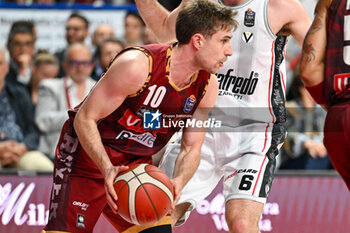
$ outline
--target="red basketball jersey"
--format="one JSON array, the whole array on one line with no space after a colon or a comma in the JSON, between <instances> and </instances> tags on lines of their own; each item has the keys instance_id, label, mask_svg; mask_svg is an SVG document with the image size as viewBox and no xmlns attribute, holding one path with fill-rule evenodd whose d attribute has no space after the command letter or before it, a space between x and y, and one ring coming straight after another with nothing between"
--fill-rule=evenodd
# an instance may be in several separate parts
<instances>
[{"instance_id":1,"label":"red basketball jersey","mask_svg":"<svg viewBox=\"0 0 350 233\"><path fill-rule=\"evenodd\" d=\"M180 119L184 119L192 115L205 93L211 75L205 71L200 71L193 75L191 81L186 87L179 89L175 85L169 78L169 70L171 63L171 54L173 45L163 45L155 44L140 47L128 48L122 52L132 49L136 49L141 51L148 57L150 65L148 77L143 87L135 94L128 96L119 108L117 108L114 112L98 122L98 128L104 145L105 145L125 154L130 154L140 156L151 156L160 150L170 139L174 133L180 129L179 125L169 124L169 118L174 122ZM73 119L79 108L78 106L75 110L70 112L69 116Z\"/></svg>"},{"instance_id":2,"label":"red basketball jersey","mask_svg":"<svg viewBox=\"0 0 350 233\"><path fill-rule=\"evenodd\" d=\"M331 106L338 103L342 103L350 100L350 0L333 0L329 10L327 26L327 43L325 75L325 79L326 85L325 94L327 105Z\"/></svg>"}]
</instances>

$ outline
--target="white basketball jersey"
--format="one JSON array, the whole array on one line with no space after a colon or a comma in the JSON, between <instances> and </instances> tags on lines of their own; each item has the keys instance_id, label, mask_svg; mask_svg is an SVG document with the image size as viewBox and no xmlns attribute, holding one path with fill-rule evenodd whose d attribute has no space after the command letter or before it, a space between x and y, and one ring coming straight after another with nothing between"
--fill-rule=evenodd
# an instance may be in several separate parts
<instances>
[{"instance_id":1,"label":"white basketball jersey","mask_svg":"<svg viewBox=\"0 0 350 233\"><path fill-rule=\"evenodd\" d=\"M219 71L217 75L219 82L219 93L216 105L211 113L211 117L222 121L222 125L234 127L257 122L278 123L285 121L285 85L286 71L284 59L284 52L286 41L286 37L278 37L274 35L269 26L267 11L268 0L247 0L244 4L233 6L226 5L239 14L235 17L239 24L238 28L233 33L233 37L231 43L233 51L233 55L225 62L223 67ZM222 0L215 1L225 5Z\"/></svg>"}]
</instances>

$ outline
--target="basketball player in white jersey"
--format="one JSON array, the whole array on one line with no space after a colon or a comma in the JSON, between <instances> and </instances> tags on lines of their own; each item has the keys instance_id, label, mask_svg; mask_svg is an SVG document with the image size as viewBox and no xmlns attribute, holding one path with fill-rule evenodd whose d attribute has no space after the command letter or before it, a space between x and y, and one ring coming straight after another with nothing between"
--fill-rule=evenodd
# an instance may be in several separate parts
<instances>
[{"instance_id":1,"label":"basketball player in white jersey","mask_svg":"<svg viewBox=\"0 0 350 233\"><path fill-rule=\"evenodd\" d=\"M239 24L238 29L233 32L231 43L233 54L219 71L217 75L219 82L219 94L216 104L216 108L212 110L211 117L222 121L222 127L207 132L201 153L201 162L197 171L185 188L173 214L173 224L185 221L190 211L213 190L223 176L224 188L223 192L226 202L226 219L230 232L259 232L258 223L272 183L278 149L282 144L286 136L286 131L282 124L285 120L285 84L286 72L284 55L287 36L292 35L297 42L301 45L311 22L307 13L298 0L216 0L220 3L228 6L238 13L237 17ZM146 23L154 32L160 41L169 42L175 39L174 25L178 11L190 0L183 0L179 7L170 13L166 10L155 0L136 0L137 7ZM172 167L176 160L176 155L181 146L178 141L169 145L160 166L168 175L172 175Z\"/></svg>"}]
</instances>

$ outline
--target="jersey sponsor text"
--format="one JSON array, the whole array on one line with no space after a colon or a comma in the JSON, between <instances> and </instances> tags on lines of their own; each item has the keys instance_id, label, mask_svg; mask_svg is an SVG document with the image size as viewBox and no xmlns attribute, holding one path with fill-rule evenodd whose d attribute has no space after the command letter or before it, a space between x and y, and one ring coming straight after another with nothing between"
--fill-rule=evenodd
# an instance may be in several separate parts
<instances>
[{"instance_id":1,"label":"jersey sponsor text","mask_svg":"<svg viewBox=\"0 0 350 233\"><path fill-rule=\"evenodd\" d=\"M233 69L229 69L226 74L220 74L220 72L217 76L219 81L219 89L221 94L224 95L229 95L229 93L235 94L246 95L252 95L254 92L256 88L258 81L258 77L257 79L258 74L253 71L251 71L249 78L239 77L231 75L231 72L233 72Z\"/></svg>"}]
</instances>

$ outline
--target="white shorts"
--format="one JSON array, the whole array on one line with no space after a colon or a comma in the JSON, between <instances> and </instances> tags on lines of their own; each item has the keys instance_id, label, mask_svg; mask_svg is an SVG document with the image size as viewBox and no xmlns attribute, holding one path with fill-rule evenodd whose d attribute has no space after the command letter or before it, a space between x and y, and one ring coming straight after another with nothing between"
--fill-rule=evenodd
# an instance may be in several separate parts
<instances>
[{"instance_id":1,"label":"white shorts","mask_svg":"<svg viewBox=\"0 0 350 233\"><path fill-rule=\"evenodd\" d=\"M177 225L181 224L189 217L189 212L195 208L205 198L209 195L223 177L224 181L223 194L226 201L233 199L247 199L265 203L273 180L276 161L278 150L282 145L286 135L285 127L269 124L259 123L237 128L234 131L228 128L220 132L207 132L202 148L200 165L194 175L184 188L180 200L178 204L187 202L191 204L187 214L178 221ZM173 143L169 144L164 155L159 167L166 172L169 177L172 177L176 158L180 150L181 134Z\"/></svg>"}]
</instances>

